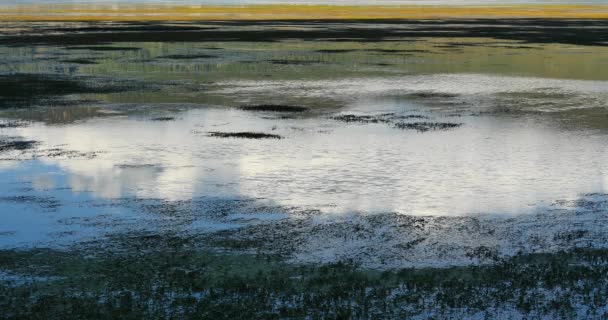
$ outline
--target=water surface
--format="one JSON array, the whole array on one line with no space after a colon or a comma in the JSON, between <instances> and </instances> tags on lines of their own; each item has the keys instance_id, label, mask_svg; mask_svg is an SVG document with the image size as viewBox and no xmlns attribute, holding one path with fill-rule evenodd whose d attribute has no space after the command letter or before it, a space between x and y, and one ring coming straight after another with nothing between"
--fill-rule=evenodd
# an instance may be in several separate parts
<instances>
[{"instance_id":1,"label":"water surface","mask_svg":"<svg viewBox=\"0 0 608 320\"><path fill-rule=\"evenodd\" d=\"M2 214L0 245L7 246L71 243L110 233L134 230L181 230L185 232L210 232L288 219L296 213L314 212L321 217L394 213L407 216L460 217L490 216L515 217L549 214L556 204L607 193L608 173L607 53L605 47L555 43L526 43L506 39L474 38L417 37L390 41L307 41L292 39L278 42L226 41L192 42L123 42L119 44L35 44L0 47L3 61L0 71L8 81L23 81L23 88L36 96L4 91L0 127L3 143L31 141L31 148L6 148L0 154L0 210ZM301 106L305 112L248 111L241 106L269 105ZM282 139L247 139L218 137L213 134L242 132L264 133ZM47 88L60 80L61 95ZM312 26L278 25L271 28L316 28Z\"/></svg>"}]
</instances>

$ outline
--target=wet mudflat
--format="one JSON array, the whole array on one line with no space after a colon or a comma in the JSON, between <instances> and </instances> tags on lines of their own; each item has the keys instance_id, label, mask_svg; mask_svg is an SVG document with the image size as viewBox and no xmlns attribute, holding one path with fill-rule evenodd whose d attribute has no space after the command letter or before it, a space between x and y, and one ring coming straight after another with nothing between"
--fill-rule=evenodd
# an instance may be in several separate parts
<instances>
[{"instance_id":1,"label":"wet mudflat","mask_svg":"<svg viewBox=\"0 0 608 320\"><path fill-rule=\"evenodd\" d=\"M607 176L608 168L608 53L605 21L501 20L450 21L320 22L262 22L253 26L240 22L173 23L69 23L4 24L0 44L0 258L1 305L13 318L62 309L67 300L50 298L60 291L81 306L72 314L84 317L143 314L154 317L173 312L217 317L219 312L265 317L370 317L386 313L398 318L542 316L576 318L605 317L606 280L605 275L608 216ZM79 284L75 292L70 289L76 278L97 276L96 285ZM125 280L118 272L128 266L141 275ZM36 288L37 297L18 293ZM26 298L34 307L22 309ZM102 309L96 301L110 301ZM240 294L242 305L231 300Z\"/></svg>"}]
</instances>

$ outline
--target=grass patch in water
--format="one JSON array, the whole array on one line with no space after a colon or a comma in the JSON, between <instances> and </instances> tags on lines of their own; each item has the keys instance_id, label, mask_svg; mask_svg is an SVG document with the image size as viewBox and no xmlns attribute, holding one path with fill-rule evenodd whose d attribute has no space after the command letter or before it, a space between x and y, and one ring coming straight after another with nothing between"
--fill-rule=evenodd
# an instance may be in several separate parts
<instances>
[{"instance_id":1,"label":"grass patch in water","mask_svg":"<svg viewBox=\"0 0 608 320\"><path fill-rule=\"evenodd\" d=\"M0 153L5 152L18 150L16 151L23 151L32 148L38 144L38 142L37 141L29 140L3 140L5 141L0 140Z\"/></svg>"},{"instance_id":2,"label":"grass patch in water","mask_svg":"<svg viewBox=\"0 0 608 320\"><path fill-rule=\"evenodd\" d=\"M26 121L9 120L9 121L4 122L0 122L0 129L12 128L16 128L27 127L30 123Z\"/></svg>"},{"instance_id":3,"label":"grass patch in water","mask_svg":"<svg viewBox=\"0 0 608 320\"><path fill-rule=\"evenodd\" d=\"M122 252L79 251L63 252L44 249L0 251L0 271L14 275L20 275L25 279L49 279L34 281L0 281L0 308L5 319L32 318L56 319L163 318L229 319L234 318L326 318L331 319L404 318L431 313L438 317L462 317L480 312L491 318L500 315L502 310L512 314L572 318L584 307L586 318L600 318L606 314L603 309L607 296L608 250L579 250L549 254L522 255L491 265L445 268L405 269L382 272L362 269L347 263L324 265L297 265L285 263L276 256L257 254L225 254L191 248L179 239L158 237L163 249L129 250ZM132 249L139 239L130 237Z\"/></svg>"},{"instance_id":4,"label":"grass patch in water","mask_svg":"<svg viewBox=\"0 0 608 320\"><path fill-rule=\"evenodd\" d=\"M12 108L27 107L38 104L46 106L67 106L87 101L80 100L68 99L68 95L85 94L108 93L124 92L130 90L142 89L141 84L139 86L132 81L103 79L88 77L45 74L15 73L17 74L4 74L0 75L0 108Z\"/></svg>"},{"instance_id":5,"label":"grass patch in water","mask_svg":"<svg viewBox=\"0 0 608 320\"><path fill-rule=\"evenodd\" d=\"M65 63L76 64L89 65L93 65L98 64L98 62L94 60L86 59L69 59L67 60L62 60L59 62Z\"/></svg>"},{"instance_id":6,"label":"grass patch in water","mask_svg":"<svg viewBox=\"0 0 608 320\"><path fill-rule=\"evenodd\" d=\"M463 125L462 123L440 122L414 122L410 123L406 122L398 122L400 123L395 123L395 127L399 129L410 130L415 130L419 132L424 132L438 130L447 130L457 128Z\"/></svg>"},{"instance_id":7,"label":"grass patch in water","mask_svg":"<svg viewBox=\"0 0 608 320\"><path fill-rule=\"evenodd\" d=\"M214 58L219 57L214 55L198 54L184 55L186 54L182 55L168 55L157 57L159 59L167 59L180 60L201 59Z\"/></svg>"},{"instance_id":8,"label":"grass patch in water","mask_svg":"<svg viewBox=\"0 0 608 320\"><path fill-rule=\"evenodd\" d=\"M322 50L318 50L315 52L324 53L346 53L355 52L359 50L349 49L320 49Z\"/></svg>"},{"instance_id":9,"label":"grass patch in water","mask_svg":"<svg viewBox=\"0 0 608 320\"><path fill-rule=\"evenodd\" d=\"M174 121L175 119L175 117L158 117L150 119L152 121L159 121L163 122L170 121Z\"/></svg>"},{"instance_id":10,"label":"grass patch in water","mask_svg":"<svg viewBox=\"0 0 608 320\"><path fill-rule=\"evenodd\" d=\"M231 138L252 139L283 139L283 137L279 135L256 132L208 132L208 136L212 137L223 138Z\"/></svg>"},{"instance_id":11,"label":"grass patch in water","mask_svg":"<svg viewBox=\"0 0 608 320\"><path fill-rule=\"evenodd\" d=\"M355 114L341 114L331 117L331 119L347 123L361 123L365 124L370 123L393 123L399 120L428 119L430 118L424 115L410 114L384 113L379 114L365 114L361 115Z\"/></svg>"},{"instance_id":12,"label":"grass patch in water","mask_svg":"<svg viewBox=\"0 0 608 320\"><path fill-rule=\"evenodd\" d=\"M79 50L100 51L137 51L141 50L141 48L131 47L125 47L103 46L73 46L71 47L65 47L66 50Z\"/></svg>"},{"instance_id":13,"label":"grass patch in water","mask_svg":"<svg viewBox=\"0 0 608 320\"><path fill-rule=\"evenodd\" d=\"M238 107L238 109L248 111L271 112L292 112L296 113L308 111L309 109L305 107L288 105L274 104L262 104L260 105L246 105Z\"/></svg>"},{"instance_id":14,"label":"grass patch in water","mask_svg":"<svg viewBox=\"0 0 608 320\"><path fill-rule=\"evenodd\" d=\"M382 115L363 115L345 114L341 114L343 115L338 115L331 118L331 119L343 122L350 123L388 123L392 120Z\"/></svg>"}]
</instances>

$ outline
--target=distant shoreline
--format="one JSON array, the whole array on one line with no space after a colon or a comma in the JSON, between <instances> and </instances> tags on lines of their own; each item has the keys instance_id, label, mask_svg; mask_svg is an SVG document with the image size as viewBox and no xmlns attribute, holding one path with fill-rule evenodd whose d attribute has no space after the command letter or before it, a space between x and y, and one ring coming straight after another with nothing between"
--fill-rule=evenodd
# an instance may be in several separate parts
<instances>
[{"instance_id":1,"label":"distant shoreline","mask_svg":"<svg viewBox=\"0 0 608 320\"><path fill-rule=\"evenodd\" d=\"M119 5L103 4L83 4L71 5L67 4L45 5L34 5L0 6L0 21L179 21L244 20L248 21L263 20L362 20L389 19L439 19L482 18L495 19L506 18L581 19L608 19L608 5L498 5L476 6L435 6L423 5L419 6L381 5L304 5L300 4L288 5L220 5L204 6L200 5L124 4Z\"/></svg>"}]
</instances>

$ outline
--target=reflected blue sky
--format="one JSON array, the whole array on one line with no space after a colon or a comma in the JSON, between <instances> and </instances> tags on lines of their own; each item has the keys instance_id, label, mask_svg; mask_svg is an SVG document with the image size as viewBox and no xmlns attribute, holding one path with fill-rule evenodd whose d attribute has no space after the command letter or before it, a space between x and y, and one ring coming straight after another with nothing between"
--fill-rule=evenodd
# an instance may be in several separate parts
<instances>
[{"instance_id":1,"label":"reflected blue sky","mask_svg":"<svg viewBox=\"0 0 608 320\"><path fill-rule=\"evenodd\" d=\"M92 193L71 189L70 177L59 167L38 161L19 162L10 170L0 170L0 195L2 222L0 229L0 246L4 247L27 246L45 246L52 245L57 247L64 246L100 235L107 231L117 231L119 228L103 228L103 224L107 224L114 220L122 220L122 224L135 217L126 207L108 207L101 210L93 208L88 208L86 204L96 198ZM106 215L111 215L112 219L102 219ZM99 220L100 225L94 224L95 220Z\"/></svg>"}]
</instances>

